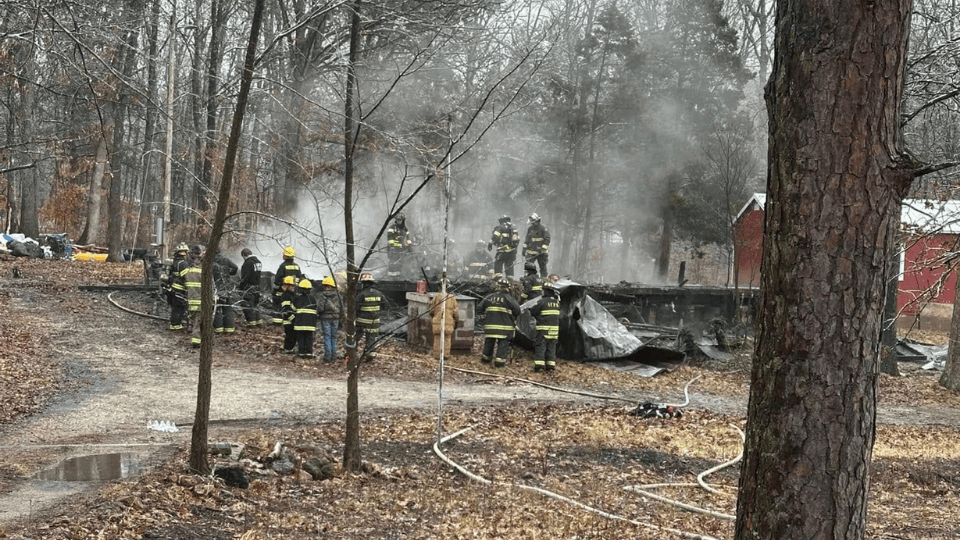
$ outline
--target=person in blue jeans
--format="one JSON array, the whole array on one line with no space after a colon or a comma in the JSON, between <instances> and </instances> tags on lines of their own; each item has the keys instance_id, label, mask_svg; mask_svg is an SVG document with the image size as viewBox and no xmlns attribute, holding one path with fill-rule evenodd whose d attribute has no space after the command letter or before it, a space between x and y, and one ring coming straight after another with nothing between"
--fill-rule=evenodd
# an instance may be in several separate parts
<instances>
[{"instance_id":1,"label":"person in blue jeans","mask_svg":"<svg viewBox=\"0 0 960 540\"><path fill-rule=\"evenodd\" d=\"M322 282L322 289L317 296L317 310L324 347L324 362L333 362L337 357L337 336L342 310L342 302L333 277L327 275Z\"/></svg>"}]
</instances>

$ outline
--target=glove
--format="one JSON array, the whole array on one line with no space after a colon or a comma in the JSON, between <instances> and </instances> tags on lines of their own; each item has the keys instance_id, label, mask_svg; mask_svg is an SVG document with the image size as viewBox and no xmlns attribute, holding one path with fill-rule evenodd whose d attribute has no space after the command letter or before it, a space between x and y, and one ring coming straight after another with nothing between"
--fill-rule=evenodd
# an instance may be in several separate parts
<instances>
[{"instance_id":1,"label":"glove","mask_svg":"<svg viewBox=\"0 0 960 540\"><path fill-rule=\"evenodd\" d=\"M490 251L492 251L492 246L493 248L492 242L489 242L487 246L488 253Z\"/></svg>"}]
</instances>

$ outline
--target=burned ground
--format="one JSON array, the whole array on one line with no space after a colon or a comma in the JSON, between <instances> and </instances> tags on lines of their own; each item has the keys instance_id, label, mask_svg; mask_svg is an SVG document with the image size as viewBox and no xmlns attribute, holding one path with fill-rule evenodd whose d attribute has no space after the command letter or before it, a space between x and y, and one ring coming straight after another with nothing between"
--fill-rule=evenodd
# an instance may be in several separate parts
<instances>
[{"instance_id":1,"label":"burned ground","mask_svg":"<svg viewBox=\"0 0 960 540\"><path fill-rule=\"evenodd\" d=\"M692 486L697 475L737 455L748 387L748 350L728 365L693 363L671 373L648 379L565 362L555 375L531 374L525 352L504 371L494 372L470 356L453 355L445 374L443 434L471 428L440 447L450 459L495 484L472 482L432 453L437 429L436 361L402 343L390 343L380 359L364 368L361 395L364 474L336 473L320 482L301 473L283 476L255 466L280 441L303 457L312 454L335 460L342 451L345 375L342 365L292 361L278 354L278 330L266 328L218 340L215 356L211 440L244 443L251 482L249 489L230 488L184 471L196 382L196 355L185 336L170 335L164 322L120 311L100 292L78 291L77 284L136 282L141 273L133 266L17 260L0 262L0 296L8 315L2 322L4 356L0 361L0 397L5 415L0 434L0 532L10 538L437 538L677 538L651 525L729 539L733 526L721 517L689 513L627 489L656 484L682 484L644 489L725 515L734 512L737 466L722 469L706 478L717 494ZM905 365L903 378L881 377L879 422L871 481L870 537L949 538L958 534L953 516L960 510L960 453L955 444L960 424L960 398L937 387L934 374ZM146 474L47 498L38 488L30 492L34 473L68 456L115 450L140 448ZM684 383L701 374L691 388L691 403L681 419L639 419L626 413L641 400L682 402ZM127 307L151 312L149 295L117 293L112 297ZM628 520L615 520L532 491L541 488ZM163 433L145 429L149 419L177 421L180 433ZM235 463L224 457L212 457L219 466ZM560 393L534 383L580 392ZM10 278L15 265L24 277Z\"/></svg>"}]
</instances>

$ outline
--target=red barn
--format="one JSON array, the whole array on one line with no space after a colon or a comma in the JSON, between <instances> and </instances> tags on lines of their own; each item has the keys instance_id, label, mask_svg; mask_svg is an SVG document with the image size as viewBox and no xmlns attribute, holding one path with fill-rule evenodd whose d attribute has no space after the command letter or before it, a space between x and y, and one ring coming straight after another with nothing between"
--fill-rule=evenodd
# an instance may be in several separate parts
<instances>
[{"instance_id":1,"label":"red barn","mask_svg":"<svg viewBox=\"0 0 960 540\"><path fill-rule=\"evenodd\" d=\"M903 202L901 217L902 243L898 292L899 325L919 324L921 329L949 331L956 284L956 276L953 267L960 262L958 255L960 235L960 201L943 201L916 199L908 199ZM738 214L734 226L734 264L735 282L742 286L760 286L760 263L762 254L763 214L766 201L765 194L754 194Z\"/></svg>"},{"instance_id":2,"label":"red barn","mask_svg":"<svg viewBox=\"0 0 960 540\"><path fill-rule=\"evenodd\" d=\"M760 286L760 268L762 256L762 248L764 213L766 195L762 193L756 193L750 198L737 215L733 230L734 238L734 283L740 286Z\"/></svg>"}]
</instances>

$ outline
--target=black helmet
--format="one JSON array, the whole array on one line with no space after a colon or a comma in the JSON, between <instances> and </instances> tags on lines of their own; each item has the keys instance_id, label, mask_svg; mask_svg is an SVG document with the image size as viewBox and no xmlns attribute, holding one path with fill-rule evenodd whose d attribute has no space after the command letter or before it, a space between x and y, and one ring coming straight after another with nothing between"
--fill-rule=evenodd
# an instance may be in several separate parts
<instances>
[{"instance_id":1,"label":"black helmet","mask_svg":"<svg viewBox=\"0 0 960 540\"><path fill-rule=\"evenodd\" d=\"M405 221L405 217L404 213L401 212L396 215L395 220L398 223L402 223Z\"/></svg>"},{"instance_id":2,"label":"black helmet","mask_svg":"<svg viewBox=\"0 0 960 540\"><path fill-rule=\"evenodd\" d=\"M202 249L200 245L196 244L190 248L190 253L193 254L198 254L198 255L202 253Z\"/></svg>"},{"instance_id":3,"label":"black helmet","mask_svg":"<svg viewBox=\"0 0 960 540\"><path fill-rule=\"evenodd\" d=\"M531 271L536 272L537 268L535 263L531 262L525 262L524 266L524 270L527 271Z\"/></svg>"},{"instance_id":4,"label":"black helmet","mask_svg":"<svg viewBox=\"0 0 960 540\"><path fill-rule=\"evenodd\" d=\"M511 220L510 216L506 215L502 215L499 219L499 223L503 224L506 223L510 222Z\"/></svg>"}]
</instances>

